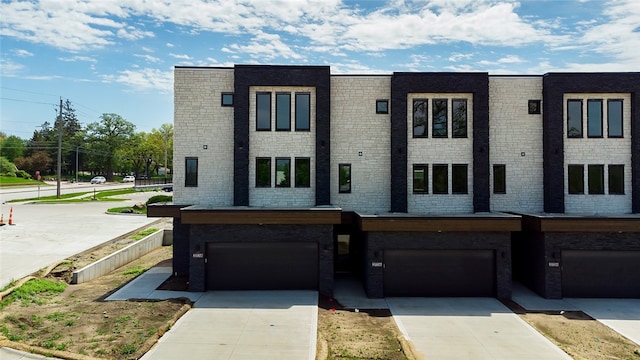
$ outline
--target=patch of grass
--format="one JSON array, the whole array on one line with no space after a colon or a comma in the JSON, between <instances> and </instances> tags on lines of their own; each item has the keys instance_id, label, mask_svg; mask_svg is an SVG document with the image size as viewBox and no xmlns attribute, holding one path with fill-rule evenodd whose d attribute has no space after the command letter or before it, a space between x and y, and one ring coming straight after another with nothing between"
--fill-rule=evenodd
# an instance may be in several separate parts
<instances>
[{"instance_id":1,"label":"patch of grass","mask_svg":"<svg viewBox=\"0 0 640 360\"><path fill-rule=\"evenodd\" d=\"M126 206L124 207L116 207L107 209L108 214L109 213L118 214L125 212L127 209L126 213L139 214L146 214L147 210L146 207L143 209L139 210L135 209L130 206ZM128 211L131 210L132 212Z\"/></svg>"},{"instance_id":2,"label":"patch of grass","mask_svg":"<svg viewBox=\"0 0 640 360\"><path fill-rule=\"evenodd\" d=\"M156 203L164 203L173 201L173 200L172 196L166 195L155 195L148 199L146 204L148 205Z\"/></svg>"},{"instance_id":3,"label":"patch of grass","mask_svg":"<svg viewBox=\"0 0 640 360\"><path fill-rule=\"evenodd\" d=\"M137 266L130 269L126 270L121 274L126 275L136 275L136 276L143 273L149 269L138 266Z\"/></svg>"},{"instance_id":4,"label":"patch of grass","mask_svg":"<svg viewBox=\"0 0 640 360\"><path fill-rule=\"evenodd\" d=\"M35 303L36 304L44 304L48 298L62 292L66 289L67 285L66 283L59 281L54 281L46 279L32 279L13 291L12 293L0 301L0 309L2 309L8 305L16 301L22 301L23 304Z\"/></svg>"},{"instance_id":5,"label":"patch of grass","mask_svg":"<svg viewBox=\"0 0 640 360\"><path fill-rule=\"evenodd\" d=\"M0 178L0 187L11 186L36 186L39 182L41 185L48 186L46 183L32 179L25 179L20 177L12 176L6 176L2 175Z\"/></svg>"},{"instance_id":6,"label":"patch of grass","mask_svg":"<svg viewBox=\"0 0 640 360\"><path fill-rule=\"evenodd\" d=\"M119 353L122 355L129 355L135 353L137 349L137 345L135 344L130 343L124 345L120 348Z\"/></svg>"},{"instance_id":7,"label":"patch of grass","mask_svg":"<svg viewBox=\"0 0 640 360\"><path fill-rule=\"evenodd\" d=\"M135 236L134 234L131 238L137 241L142 239L145 237L154 233L159 230L156 228L151 228L138 232Z\"/></svg>"}]
</instances>

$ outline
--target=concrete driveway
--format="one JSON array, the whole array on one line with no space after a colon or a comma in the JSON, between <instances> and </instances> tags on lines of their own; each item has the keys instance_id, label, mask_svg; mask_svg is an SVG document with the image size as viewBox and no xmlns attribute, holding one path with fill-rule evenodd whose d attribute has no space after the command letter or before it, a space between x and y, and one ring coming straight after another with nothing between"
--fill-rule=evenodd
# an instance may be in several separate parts
<instances>
[{"instance_id":1,"label":"concrete driveway","mask_svg":"<svg viewBox=\"0 0 640 360\"><path fill-rule=\"evenodd\" d=\"M305 359L314 360L316 355L317 323L317 299L318 295L316 291L211 291L203 294L195 304L195 307L182 316L174 325L142 359L146 360L173 359L227 359L231 360L248 359L289 359L294 360Z\"/></svg>"}]
</instances>

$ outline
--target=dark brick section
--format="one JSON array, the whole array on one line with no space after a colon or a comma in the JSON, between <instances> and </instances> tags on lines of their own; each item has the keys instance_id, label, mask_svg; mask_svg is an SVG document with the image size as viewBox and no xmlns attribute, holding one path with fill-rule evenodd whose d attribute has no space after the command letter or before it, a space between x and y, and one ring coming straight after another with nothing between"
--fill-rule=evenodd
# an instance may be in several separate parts
<instances>
[{"instance_id":1,"label":"dark brick section","mask_svg":"<svg viewBox=\"0 0 640 360\"><path fill-rule=\"evenodd\" d=\"M236 65L234 73L234 139L235 143L234 152L234 206L249 206L249 130L249 87L254 86L304 86L315 87L316 95L316 205L330 205L330 199L330 68L326 66L279 66L257 65Z\"/></svg>"},{"instance_id":2,"label":"dark brick section","mask_svg":"<svg viewBox=\"0 0 640 360\"><path fill-rule=\"evenodd\" d=\"M404 249L427 250L462 249L494 250L496 254L496 297L502 299L511 299L511 283L512 279L511 268L511 233L493 232L479 233L461 232L369 232L364 234L364 238L366 250L366 258L364 270L364 279L367 296L374 298L384 297L383 287L384 283L384 269L380 267L372 267L371 262L383 262L385 249Z\"/></svg>"},{"instance_id":3,"label":"dark brick section","mask_svg":"<svg viewBox=\"0 0 640 360\"><path fill-rule=\"evenodd\" d=\"M474 160L473 169L473 176L474 212L486 212L490 210L489 168L489 98L488 73L409 73L395 72L391 81L391 175L391 212L407 212L407 141L407 94L421 92L440 93L473 93L473 156Z\"/></svg>"},{"instance_id":4,"label":"dark brick section","mask_svg":"<svg viewBox=\"0 0 640 360\"><path fill-rule=\"evenodd\" d=\"M173 270L174 274L180 276L189 274L189 225L183 225L180 218L173 218Z\"/></svg>"},{"instance_id":5,"label":"dark brick section","mask_svg":"<svg viewBox=\"0 0 640 360\"><path fill-rule=\"evenodd\" d=\"M640 214L640 73L550 73L543 76L543 101L544 105L543 126L544 211L551 213L564 213L564 142L563 125L565 120L563 114L563 94L568 93L631 93L632 170L632 212Z\"/></svg>"},{"instance_id":6,"label":"dark brick section","mask_svg":"<svg viewBox=\"0 0 640 360\"><path fill-rule=\"evenodd\" d=\"M191 255L200 251L205 252L208 242L233 242L237 243L248 242L262 242L266 243L285 242L313 242L318 244L318 280L319 292L328 296L333 296L334 281L333 264L333 225L191 225L190 233L191 243L189 258L190 262L190 278L189 291L204 291L206 282L206 268L205 264L206 252L203 258L196 258Z\"/></svg>"}]
</instances>

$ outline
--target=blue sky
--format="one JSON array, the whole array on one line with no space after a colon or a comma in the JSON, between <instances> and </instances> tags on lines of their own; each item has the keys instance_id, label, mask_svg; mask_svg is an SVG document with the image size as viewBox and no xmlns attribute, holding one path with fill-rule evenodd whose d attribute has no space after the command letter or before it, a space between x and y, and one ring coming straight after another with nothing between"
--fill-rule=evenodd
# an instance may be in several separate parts
<instances>
[{"instance_id":1,"label":"blue sky","mask_svg":"<svg viewBox=\"0 0 640 360\"><path fill-rule=\"evenodd\" d=\"M53 122L59 98L70 99L82 124L98 121L102 113L117 113L137 126L137 131L148 131L173 120L173 66L232 66L236 64L281 64L330 65L332 74L389 74L395 71L481 71L493 74L541 74L560 71L640 71L640 0L560 0L556 1L442 0L341 1L337 0L167 0L67 0L1 1L1 45L0 131L27 139L45 121Z\"/></svg>"}]
</instances>

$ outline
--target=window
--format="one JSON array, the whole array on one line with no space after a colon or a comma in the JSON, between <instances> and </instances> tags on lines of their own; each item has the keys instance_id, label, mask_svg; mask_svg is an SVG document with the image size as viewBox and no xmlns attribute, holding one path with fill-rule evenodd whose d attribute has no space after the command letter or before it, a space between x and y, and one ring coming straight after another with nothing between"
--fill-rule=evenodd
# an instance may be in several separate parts
<instances>
[{"instance_id":1,"label":"window","mask_svg":"<svg viewBox=\"0 0 640 360\"><path fill-rule=\"evenodd\" d=\"M604 165L588 165L588 186L589 194L604 194Z\"/></svg>"},{"instance_id":2,"label":"window","mask_svg":"<svg viewBox=\"0 0 640 360\"><path fill-rule=\"evenodd\" d=\"M467 176L468 172L468 164L452 164L452 194L468 194L468 180Z\"/></svg>"},{"instance_id":3,"label":"window","mask_svg":"<svg viewBox=\"0 0 640 360\"><path fill-rule=\"evenodd\" d=\"M185 157L185 187L198 187L198 157Z\"/></svg>"},{"instance_id":4,"label":"window","mask_svg":"<svg viewBox=\"0 0 640 360\"><path fill-rule=\"evenodd\" d=\"M503 164L497 164L493 166L493 193L498 194L506 194L506 166Z\"/></svg>"},{"instance_id":5,"label":"window","mask_svg":"<svg viewBox=\"0 0 640 360\"><path fill-rule=\"evenodd\" d=\"M428 193L428 187L427 183L428 175L428 165L424 164L413 164L413 193Z\"/></svg>"},{"instance_id":6,"label":"window","mask_svg":"<svg viewBox=\"0 0 640 360\"><path fill-rule=\"evenodd\" d=\"M528 100L528 114L541 114L541 100Z\"/></svg>"},{"instance_id":7,"label":"window","mask_svg":"<svg viewBox=\"0 0 640 360\"><path fill-rule=\"evenodd\" d=\"M298 131L306 131L310 130L310 93L295 93L295 129Z\"/></svg>"},{"instance_id":8,"label":"window","mask_svg":"<svg viewBox=\"0 0 640 360\"><path fill-rule=\"evenodd\" d=\"M609 194L620 195L624 195L624 165L608 165L608 174Z\"/></svg>"},{"instance_id":9,"label":"window","mask_svg":"<svg viewBox=\"0 0 640 360\"><path fill-rule=\"evenodd\" d=\"M267 130L265 131L271 130L271 93L256 93L256 130Z\"/></svg>"},{"instance_id":10,"label":"window","mask_svg":"<svg viewBox=\"0 0 640 360\"><path fill-rule=\"evenodd\" d=\"M428 120L427 109L428 103L427 99L413 99L413 137L428 137Z\"/></svg>"},{"instance_id":11,"label":"window","mask_svg":"<svg viewBox=\"0 0 640 360\"><path fill-rule=\"evenodd\" d=\"M587 123L588 137L603 137L602 118L603 114L602 110L602 100L589 99L587 102Z\"/></svg>"},{"instance_id":12,"label":"window","mask_svg":"<svg viewBox=\"0 0 640 360\"><path fill-rule=\"evenodd\" d=\"M448 194L448 164L433 164L433 177L432 182L433 180L432 188L433 194Z\"/></svg>"},{"instance_id":13,"label":"window","mask_svg":"<svg viewBox=\"0 0 640 360\"><path fill-rule=\"evenodd\" d=\"M221 96L221 106L233 106L234 104L234 94L232 93L222 93Z\"/></svg>"},{"instance_id":14,"label":"window","mask_svg":"<svg viewBox=\"0 0 640 360\"><path fill-rule=\"evenodd\" d=\"M271 187L271 158L256 158L256 187Z\"/></svg>"},{"instance_id":15,"label":"window","mask_svg":"<svg viewBox=\"0 0 640 360\"><path fill-rule=\"evenodd\" d=\"M454 138L467 138L467 99L452 99L452 133Z\"/></svg>"},{"instance_id":16,"label":"window","mask_svg":"<svg viewBox=\"0 0 640 360\"><path fill-rule=\"evenodd\" d=\"M567 105L567 136L570 138L582 138L582 100L568 100Z\"/></svg>"},{"instance_id":17,"label":"window","mask_svg":"<svg viewBox=\"0 0 640 360\"><path fill-rule=\"evenodd\" d=\"M569 194L584 194L584 165L568 165L568 184L569 184L568 188Z\"/></svg>"},{"instance_id":18,"label":"window","mask_svg":"<svg viewBox=\"0 0 640 360\"><path fill-rule=\"evenodd\" d=\"M339 164L339 193L351 193L351 164Z\"/></svg>"},{"instance_id":19,"label":"window","mask_svg":"<svg viewBox=\"0 0 640 360\"><path fill-rule=\"evenodd\" d=\"M623 137L623 121L622 117L623 101L621 100L608 100L607 105L607 113L608 133L608 137L614 138L619 137Z\"/></svg>"},{"instance_id":20,"label":"window","mask_svg":"<svg viewBox=\"0 0 640 360\"><path fill-rule=\"evenodd\" d=\"M291 93L276 93L276 131L289 131L291 128Z\"/></svg>"},{"instance_id":21,"label":"window","mask_svg":"<svg viewBox=\"0 0 640 360\"><path fill-rule=\"evenodd\" d=\"M387 114L389 113L388 104L388 100L376 100L376 114Z\"/></svg>"},{"instance_id":22,"label":"window","mask_svg":"<svg viewBox=\"0 0 640 360\"><path fill-rule=\"evenodd\" d=\"M290 177L291 173L290 168L291 162L290 158L276 158L275 184L276 187L291 187Z\"/></svg>"},{"instance_id":23,"label":"window","mask_svg":"<svg viewBox=\"0 0 640 360\"><path fill-rule=\"evenodd\" d=\"M310 187L310 158L295 158L295 187Z\"/></svg>"},{"instance_id":24,"label":"window","mask_svg":"<svg viewBox=\"0 0 640 360\"><path fill-rule=\"evenodd\" d=\"M448 137L447 120L447 99L433 99L432 104L432 126L433 128L432 133L434 138L439 137Z\"/></svg>"}]
</instances>

